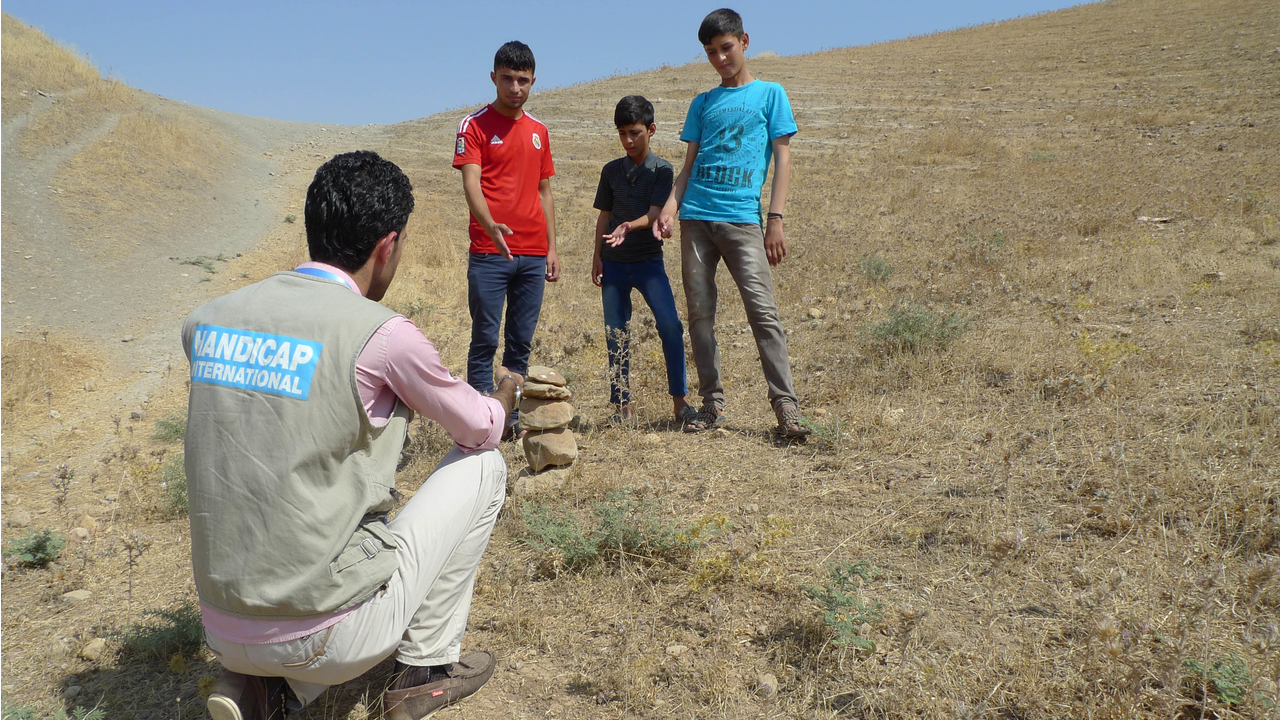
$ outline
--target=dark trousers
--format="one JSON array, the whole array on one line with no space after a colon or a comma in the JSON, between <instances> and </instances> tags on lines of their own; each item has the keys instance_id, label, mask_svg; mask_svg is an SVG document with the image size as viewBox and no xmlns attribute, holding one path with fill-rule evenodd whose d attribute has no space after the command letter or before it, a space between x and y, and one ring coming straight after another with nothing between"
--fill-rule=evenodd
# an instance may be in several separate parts
<instances>
[{"instance_id":1,"label":"dark trousers","mask_svg":"<svg viewBox=\"0 0 1280 720\"><path fill-rule=\"evenodd\" d=\"M629 386L630 334L627 327L632 315L631 290L639 290L653 313L663 349L670 396L683 398L687 393L686 369L683 338L684 328L678 316L673 293L661 257L646 261L625 263L603 261L602 299L609 359L610 402L616 405L628 405L631 401Z\"/></svg>"},{"instance_id":2,"label":"dark trousers","mask_svg":"<svg viewBox=\"0 0 1280 720\"><path fill-rule=\"evenodd\" d=\"M501 364L514 373L526 374L533 336L537 325L545 287L546 257L516 255L509 261L496 254L470 254L468 262L468 294L472 331L467 367L467 382L478 391L489 394L494 388L493 362L497 350L504 305L506 309L503 352Z\"/></svg>"}]
</instances>

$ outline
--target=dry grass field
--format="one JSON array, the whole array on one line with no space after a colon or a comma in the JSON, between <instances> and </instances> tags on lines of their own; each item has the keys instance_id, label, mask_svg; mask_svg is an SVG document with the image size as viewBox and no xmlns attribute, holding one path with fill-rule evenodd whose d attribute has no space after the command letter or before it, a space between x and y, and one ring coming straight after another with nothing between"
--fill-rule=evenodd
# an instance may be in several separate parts
<instances>
[{"instance_id":1,"label":"dry grass field","mask_svg":"<svg viewBox=\"0 0 1280 720\"><path fill-rule=\"evenodd\" d=\"M1280 7L1267 0L1113 0L1039 16L860 48L749 61L755 75L786 85L799 123L786 225L791 252L774 276L801 401L816 432L803 444L774 441L763 379L736 289L724 273L718 327L729 395L727 429L688 436L669 423L661 352L647 310L637 309L633 380L640 425L609 428L602 319L589 271L598 168L620 153L610 117L618 97L640 92L658 107L657 153L680 165L679 128L689 101L716 78L700 63L537 93L527 108L548 125L558 173L553 183L564 277L547 295L533 357L569 377L581 415L580 456L561 491L509 498L480 572L466 645L495 651L500 668L487 689L439 718L987 718L991 719L1280 718L1280 36ZM177 367L138 418L74 390L109 372L90 354L39 347L53 336L12 336L4 319L5 546L37 529L94 528L43 569L7 559L3 581L3 691L7 719L99 708L110 718L198 718L217 663L181 632L194 627L186 526L176 495L180 431L158 421L183 417L186 385ZM383 128L354 130L340 142L290 156L279 215L301 217L302 191L321 158L347 144L374 148L403 166L418 192L406 256L386 303L416 320L458 373L466 365L465 203L449 158L459 111ZM301 223L284 223L179 305L258 279L302 257ZM375 718L389 663L364 678L328 692L304 718ZM449 445L439 428L417 421L398 485L408 495ZM79 425L11 451L14 427L27 431L73 405L85 413ZM5 123L10 122L10 24L5 18ZM85 156L74 172L91 179L105 156ZM666 266L678 285L678 244L672 242ZM507 445L512 476L525 464Z\"/></svg>"}]
</instances>

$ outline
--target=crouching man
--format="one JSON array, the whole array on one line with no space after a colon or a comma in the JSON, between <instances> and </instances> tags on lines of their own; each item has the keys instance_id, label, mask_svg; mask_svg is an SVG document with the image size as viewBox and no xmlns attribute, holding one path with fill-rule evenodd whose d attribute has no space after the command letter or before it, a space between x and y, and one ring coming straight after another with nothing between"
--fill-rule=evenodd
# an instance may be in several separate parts
<instances>
[{"instance_id":1,"label":"crouching man","mask_svg":"<svg viewBox=\"0 0 1280 720\"><path fill-rule=\"evenodd\" d=\"M306 196L305 223L311 261L216 299L190 314L181 335L192 368L185 461L189 487L193 568L208 644L225 669L207 701L213 720L275 720L314 701L327 687L353 680L395 652L395 675L383 698L388 718L416 720L475 692L492 676L495 659L487 652L460 653L476 573L505 496L506 465L497 448L507 415L518 404L523 378L504 374L491 397L482 395L444 368L434 347L410 321L379 304L396 272L414 202L410 182L396 165L369 151L338 155L319 168ZM440 424L457 443L392 520L396 466L413 410Z\"/></svg>"}]
</instances>

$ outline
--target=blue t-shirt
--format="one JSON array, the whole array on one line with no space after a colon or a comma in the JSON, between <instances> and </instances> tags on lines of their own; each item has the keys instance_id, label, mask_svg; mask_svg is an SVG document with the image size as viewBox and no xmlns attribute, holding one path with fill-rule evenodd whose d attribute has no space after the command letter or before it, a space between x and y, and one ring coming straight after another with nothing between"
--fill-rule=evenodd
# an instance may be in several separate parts
<instances>
[{"instance_id":1,"label":"blue t-shirt","mask_svg":"<svg viewBox=\"0 0 1280 720\"><path fill-rule=\"evenodd\" d=\"M772 154L772 140L797 133L797 129L785 90L780 84L756 79L743 86L734 88L718 87L697 96L691 103L680 139L686 142L699 142L699 149L687 186L681 200L680 218L732 222L760 222L760 197Z\"/></svg>"}]
</instances>

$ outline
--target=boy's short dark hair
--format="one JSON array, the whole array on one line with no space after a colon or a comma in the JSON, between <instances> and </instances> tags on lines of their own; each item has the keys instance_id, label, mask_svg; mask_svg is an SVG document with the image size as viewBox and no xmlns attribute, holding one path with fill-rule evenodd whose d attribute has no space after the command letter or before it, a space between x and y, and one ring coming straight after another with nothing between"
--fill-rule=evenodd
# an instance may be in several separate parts
<instances>
[{"instance_id":1,"label":"boy's short dark hair","mask_svg":"<svg viewBox=\"0 0 1280 720\"><path fill-rule=\"evenodd\" d=\"M494 62L495 73L501 66L512 70L534 72L536 67L534 55L530 47L519 41L510 41L501 46L495 55Z\"/></svg>"},{"instance_id":2,"label":"boy's short dark hair","mask_svg":"<svg viewBox=\"0 0 1280 720\"><path fill-rule=\"evenodd\" d=\"M364 150L337 155L320 167L308 189L304 209L305 227L311 260L335 265L350 272L360 269L369 259L379 239L394 231L402 233L415 206L411 183L398 166L371 151Z\"/></svg>"},{"instance_id":3,"label":"boy's short dark hair","mask_svg":"<svg viewBox=\"0 0 1280 720\"><path fill-rule=\"evenodd\" d=\"M641 95L630 95L621 99L616 106L614 116L615 126L620 129L633 124L639 123L647 127L654 124L655 113L653 104Z\"/></svg>"},{"instance_id":4,"label":"boy's short dark hair","mask_svg":"<svg viewBox=\"0 0 1280 720\"><path fill-rule=\"evenodd\" d=\"M713 39L721 35L731 35L740 39L744 34L742 19L738 13L728 8L721 8L710 13L704 18L698 32L698 39L704 46L710 44Z\"/></svg>"}]
</instances>

